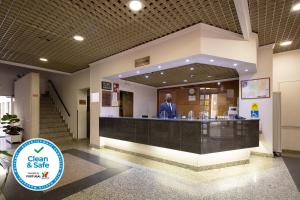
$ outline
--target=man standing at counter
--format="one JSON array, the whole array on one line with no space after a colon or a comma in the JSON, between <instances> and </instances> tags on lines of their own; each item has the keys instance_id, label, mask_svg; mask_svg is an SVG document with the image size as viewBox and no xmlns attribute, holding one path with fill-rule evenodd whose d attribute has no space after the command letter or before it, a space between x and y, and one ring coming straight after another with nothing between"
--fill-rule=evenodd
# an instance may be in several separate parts
<instances>
[{"instance_id":1,"label":"man standing at counter","mask_svg":"<svg viewBox=\"0 0 300 200\"><path fill-rule=\"evenodd\" d=\"M163 117L170 118L175 118L176 116L176 104L172 103L172 95L169 93L165 95L165 102L160 105L159 113L160 117L165 116Z\"/></svg>"}]
</instances>

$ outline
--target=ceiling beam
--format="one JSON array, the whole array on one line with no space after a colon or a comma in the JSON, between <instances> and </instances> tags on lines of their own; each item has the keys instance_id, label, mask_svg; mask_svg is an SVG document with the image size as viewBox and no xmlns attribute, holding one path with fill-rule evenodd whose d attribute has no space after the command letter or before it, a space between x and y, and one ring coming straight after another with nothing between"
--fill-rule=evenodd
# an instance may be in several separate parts
<instances>
[{"instance_id":1,"label":"ceiling beam","mask_svg":"<svg viewBox=\"0 0 300 200\"><path fill-rule=\"evenodd\" d=\"M67 75L71 75L71 73L64 72L56 70L49 69L35 66L19 63L13 62L2 60L0 60L0 63L8 65L11 65L19 67L26 68L34 70L49 72L58 74Z\"/></svg>"},{"instance_id":2,"label":"ceiling beam","mask_svg":"<svg viewBox=\"0 0 300 200\"><path fill-rule=\"evenodd\" d=\"M248 4L248 0L234 0L234 2L236 9L239 21L243 35L244 39L249 40L250 37L252 32L251 24L250 19L249 9Z\"/></svg>"}]
</instances>

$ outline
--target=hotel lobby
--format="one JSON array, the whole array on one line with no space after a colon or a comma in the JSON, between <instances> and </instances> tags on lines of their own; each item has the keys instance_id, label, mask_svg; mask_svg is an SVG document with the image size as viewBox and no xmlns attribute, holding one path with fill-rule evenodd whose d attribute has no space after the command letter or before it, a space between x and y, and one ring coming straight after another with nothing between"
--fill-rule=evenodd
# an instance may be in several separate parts
<instances>
[{"instance_id":1,"label":"hotel lobby","mask_svg":"<svg viewBox=\"0 0 300 200\"><path fill-rule=\"evenodd\" d=\"M300 0L190 0L186 1L160 0L136 0L104 1L84 0L48 1L0 0L0 200L31 199L138 199L195 199L230 200L241 199L258 200L263 199L300 200L300 107L296 97L300 95ZM24 154L24 150L34 143L40 144ZM24 166L28 171L22 175Z\"/></svg>"}]
</instances>

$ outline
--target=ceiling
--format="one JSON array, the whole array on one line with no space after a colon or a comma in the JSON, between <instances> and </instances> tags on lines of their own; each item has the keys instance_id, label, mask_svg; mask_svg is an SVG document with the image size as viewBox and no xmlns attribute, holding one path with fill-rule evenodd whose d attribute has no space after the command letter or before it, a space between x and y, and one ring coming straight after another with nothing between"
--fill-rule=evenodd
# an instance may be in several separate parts
<instances>
[{"instance_id":1,"label":"ceiling","mask_svg":"<svg viewBox=\"0 0 300 200\"><path fill-rule=\"evenodd\" d=\"M274 49L274 53L297 49L300 49L300 12L291 12L292 5L300 0L248 0L252 30L258 34L260 46L276 43L276 45ZM278 45L280 42L285 40L292 40L293 44L287 47L282 47Z\"/></svg>"},{"instance_id":2,"label":"ceiling","mask_svg":"<svg viewBox=\"0 0 300 200\"><path fill-rule=\"evenodd\" d=\"M0 60L8 61L37 66L45 68L67 72L74 72L87 67L91 63L175 32L201 22L240 34L241 30L233 0L143 0L145 4L144 9L137 13L131 12L127 6L128 0L0 0ZM300 12L290 12L291 7L295 0L248 0L252 27L254 32L258 33L260 46L288 39L295 41L290 47L282 48L277 45L273 51L278 52L300 48ZM73 41L73 35L82 35L86 39L82 42ZM38 59L44 57L50 61L43 63Z\"/></svg>"},{"instance_id":3,"label":"ceiling","mask_svg":"<svg viewBox=\"0 0 300 200\"><path fill-rule=\"evenodd\" d=\"M2 0L0 7L0 59L10 61L42 67L67 72L74 72L87 67L90 63L118 53L131 48L180 30L201 22L208 24L238 33L242 33L239 23L233 0L187 0L183 1L177 0L145 0L145 6L143 10L136 14L130 11L126 5L128 0L50 0ZM80 43L73 40L72 37L77 34L85 37L84 41ZM49 60L46 64L38 60L41 57L45 57Z\"/></svg>"},{"instance_id":4,"label":"ceiling","mask_svg":"<svg viewBox=\"0 0 300 200\"><path fill-rule=\"evenodd\" d=\"M188 84L192 83L212 81L219 80L230 79L239 77L238 73L235 69L217 66L213 65L195 63L191 64L175 68L168 69L160 71L153 72L148 74L144 74L123 78L125 80L138 83L155 87L162 87L174 85ZM163 74L160 73L163 72ZM148 76L148 78L145 77Z\"/></svg>"}]
</instances>

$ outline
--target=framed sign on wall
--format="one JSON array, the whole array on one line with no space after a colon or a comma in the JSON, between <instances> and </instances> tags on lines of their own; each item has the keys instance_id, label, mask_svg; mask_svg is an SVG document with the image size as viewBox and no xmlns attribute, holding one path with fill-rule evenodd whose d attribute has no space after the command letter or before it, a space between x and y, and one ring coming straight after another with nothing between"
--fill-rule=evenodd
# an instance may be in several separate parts
<instances>
[{"instance_id":1,"label":"framed sign on wall","mask_svg":"<svg viewBox=\"0 0 300 200\"><path fill-rule=\"evenodd\" d=\"M266 98L270 98L270 78L260 78L262 79L243 80L241 82L241 99L255 99Z\"/></svg>"},{"instance_id":2,"label":"framed sign on wall","mask_svg":"<svg viewBox=\"0 0 300 200\"><path fill-rule=\"evenodd\" d=\"M111 82L103 81L101 83L101 88L104 90L112 90L112 83Z\"/></svg>"}]
</instances>

